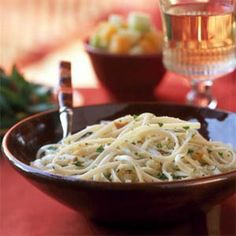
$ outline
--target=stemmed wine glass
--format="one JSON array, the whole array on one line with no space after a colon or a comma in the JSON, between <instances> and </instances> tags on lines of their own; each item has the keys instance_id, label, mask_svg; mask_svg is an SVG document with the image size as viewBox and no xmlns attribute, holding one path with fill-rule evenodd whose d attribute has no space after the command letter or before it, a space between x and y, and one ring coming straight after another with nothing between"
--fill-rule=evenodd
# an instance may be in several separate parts
<instances>
[{"instance_id":1,"label":"stemmed wine glass","mask_svg":"<svg viewBox=\"0 0 236 236\"><path fill-rule=\"evenodd\" d=\"M165 36L165 40L163 52L163 62L166 68L187 78L192 86L192 90L187 95L187 102L191 104L208 107L214 109L217 105L217 101L212 95L211 88L215 79L233 71L236 67L236 0L160 0L161 11Z\"/></svg>"}]
</instances>

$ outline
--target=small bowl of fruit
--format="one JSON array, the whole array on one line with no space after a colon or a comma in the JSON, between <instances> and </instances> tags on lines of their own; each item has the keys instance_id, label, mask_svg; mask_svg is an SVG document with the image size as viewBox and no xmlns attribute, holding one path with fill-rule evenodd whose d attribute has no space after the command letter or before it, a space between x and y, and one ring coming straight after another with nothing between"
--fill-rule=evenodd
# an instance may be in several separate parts
<instances>
[{"instance_id":1,"label":"small bowl of fruit","mask_svg":"<svg viewBox=\"0 0 236 236\"><path fill-rule=\"evenodd\" d=\"M110 15L107 21L101 22L91 36L85 43L85 49L89 56L98 79L102 86L105 87L112 97L118 100L141 100L144 98L153 98L155 88L160 82L165 71L162 61L162 52L163 36L162 32L157 30L154 26L149 15L144 13L131 12L126 19L120 15Z\"/></svg>"}]
</instances>

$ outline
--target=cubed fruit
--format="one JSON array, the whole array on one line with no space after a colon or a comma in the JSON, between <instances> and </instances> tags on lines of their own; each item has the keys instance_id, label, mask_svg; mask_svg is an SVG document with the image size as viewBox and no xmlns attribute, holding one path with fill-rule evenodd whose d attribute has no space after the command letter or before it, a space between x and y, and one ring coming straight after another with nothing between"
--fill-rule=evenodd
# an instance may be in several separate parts
<instances>
[{"instance_id":1,"label":"cubed fruit","mask_svg":"<svg viewBox=\"0 0 236 236\"><path fill-rule=\"evenodd\" d=\"M112 25L116 26L117 27L125 27L126 23L124 19L121 15L117 15L113 14L109 16L108 22Z\"/></svg>"},{"instance_id":2,"label":"cubed fruit","mask_svg":"<svg viewBox=\"0 0 236 236\"><path fill-rule=\"evenodd\" d=\"M130 49L132 44L131 40L127 37L122 35L114 35L112 38L109 49L110 52L115 53L121 54L128 53Z\"/></svg>"},{"instance_id":3,"label":"cubed fruit","mask_svg":"<svg viewBox=\"0 0 236 236\"><path fill-rule=\"evenodd\" d=\"M130 13L128 17L128 27L135 30L142 32L146 32L150 30L151 26L151 21L149 15L142 13L138 13L132 12L134 13Z\"/></svg>"},{"instance_id":4,"label":"cubed fruit","mask_svg":"<svg viewBox=\"0 0 236 236\"><path fill-rule=\"evenodd\" d=\"M132 47L129 52L131 55L139 55L143 53L143 48L139 45L135 45L137 46Z\"/></svg>"},{"instance_id":5,"label":"cubed fruit","mask_svg":"<svg viewBox=\"0 0 236 236\"><path fill-rule=\"evenodd\" d=\"M152 42L150 40L143 38L140 42L140 44L139 44L142 49L144 53L156 53L156 48Z\"/></svg>"},{"instance_id":6,"label":"cubed fruit","mask_svg":"<svg viewBox=\"0 0 236 236\"><path fill-rule=\"evenodd\" d=\"M101 46L107 48L113 35L114 34L115 34L117 30L115 26L108 23L106 24L102 27L101 27L99 31L100 43Z\"/></svg>"},{"instance_id":7,"label":"cubed fruit","mask_svg":"<svg viewBox=\"0 0 236 236\"><path fill-rule=\"evenodd\" d=\"M145 35L143 37L144 40L149 41L150 44L154 47L156 52L160 52L162 51L163 41L163 36L162 32L157 32L159 31L152 30L152 31L145 33Z\"/></svg>"},{"instance_id":8,"label":"cubed fruit","mask_svg":"<svg viewBox=\"0 0 236 236\"><path fill-rule=\"evenodd\" d=\"M94 34L93 34L89 41L89 44L94 47L99 48L100 48L100 38L98 34L96 33Z\"/></svg>"},{"instance_id":9,"label":"cubed fruit","mask_svg":"<svg viewBox=\"0 0 236 236\"><path fill-rule=\"evenodd\" d=\"M135 44L136 43L140 40L141 37L141 33L137 31L130 29L121 29L116 33L119 35L123 37L125 37L129 38L129 39L131 42L131 44Z\"/></svg>"}]
</instances>

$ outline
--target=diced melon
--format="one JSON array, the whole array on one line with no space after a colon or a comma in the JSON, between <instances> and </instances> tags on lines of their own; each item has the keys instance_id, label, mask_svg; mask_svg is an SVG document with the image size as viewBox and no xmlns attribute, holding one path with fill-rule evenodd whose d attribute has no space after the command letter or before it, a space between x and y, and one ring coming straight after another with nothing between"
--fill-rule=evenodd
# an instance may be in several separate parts
<instances>
[{"instance_id":1,"label":"diced melon","mask_svg":"<svg viewBox=\"0 0 236 236\"><path fill-rule=\"evenodd\" d=\"M155 47L155 52L160 52L162 51L163 41L163 34L160 32L153 30L144 34L143 39L144 40L149 42L149 44L153 46L154 49Z\"/></svg>"},{"instance_id":2,"label":"diced melon","mask_svg":"<svg viewBox=\"0 0 236 236\"><path fill-rule=\"evenodd\" d=\"M101 21L98 26L97 28L97 32L98 32L104 27L107 25L107 21Z\"/></svg>"},{"instance_id":3,"label":"diced melon","mask_svg":"<svg viewBox=\"0 0 236 236\"><path fill-rule=\"evenodd\" d=\"M139 55L143 53L143 48L139 45L135 45L137 46L132 47L129 52L131 55Z\"/></svg>"},{"instance_id":4,"label":"diced melon","mask_svg":"<svg viewBox=\"0 0 236 236\"><path fill-rule=\"evenodd\" d=\"M99 48L100 48L100 38L98 34L94 34L94 36L93 34L89 41L89 44L94 47Z\"/></svg>"},{"instance_id":5,"label":"diced melon","mask_svg":"<svg viewBox=\"0 0 236 236\"><path fill-rule=\"evenodd\" d=\"M128 37L121 35L114 35L112 38L109 48L109 51L113 53L123 54L124 53L128 53L132 45L132 41Z\"/></svg>"},{"instance_id":6,"label":"diced melon","mask_svg":"<svg viewBox=\"0 0 236 236\"><path fill-rule=\"evenodd\" d=\"M113 35L114 34L115 34L117 30L115 26L108 23L107 24L100 28L99 32L100 42L99 42L101 47L106 48L108 47L111 39Z\"/></svg>"},{"instance_id":7,"label":"diced melon","mask_svg":"<svg viewBox=\"0 0 236 236\"><path fill-rule=\"evenodd\" d=\"M154 53L156 52L156 48L152 42L150 40L143 38L140 42L140 44L139 44L142 49L144 53Z\"/></svg>"},{"instance_id":8,"label":"diced melon","mask_svg":"<svg viewBox=\"0 0 236 236\"><path fill-rule=\"evenodd\" d=\"M163 34L155 30L151 24L151 20L149 15L144 13L133 12L128 15L127 21L120 15L116 15L114 14L110 15L108 21L100 23L97 29L90 39L90 45L94 46L94 47L103 49L113 53L129 53L133 54L154 53L160 53L162 49L163 39Z\"/></svg>"},{"instance_id":9,"label":"diced melon","mask_svg":"<svg viewBox=\"0 0 236 236\"><path fill-rule=\"evenodd\" d=\"M104 22L104 21L100 23L90 38L89 43L92 46L98 48L103 48L103 49L107 47L107 42L101 41L101 33L104 29L105 28L107 27L107 22Z\"/></svg>"},{"instance_id":10,"label":"diced melon","mask_svg":"<svg viewBox=\"0 0 236 236\"><path fill-rule=\"evenodd\" d=\"M113 14L109 16L108 22L113 25L117 27L124 27L126 24L124 18L120 15Z\"/></svg>"},{"instance_id":11,"label":"diced melon","mask_svg":"<svg viewBox=\"0 0 236 236\"><path fill-rule=\"evenodd\" d=\"M146 32L150 30L151 26L151 22L150 17L149 15L143 13L139 13L133 12L134 13L130 13L128 17L128 27L135 30L142 32Z\"/></svg>"},{"instance_id":12,"label":"diced melon","mask_svg":"<svg viewBox=\"0 0 236 236\"><path fill-rule=\"evenodd\" d=\"M123 37L125 37L129 38L129 39L133 45L134 44L141 38L141 33L137 31L130 29L121 29L116 33L119 35Z\"/></svg>"}]
</instances>

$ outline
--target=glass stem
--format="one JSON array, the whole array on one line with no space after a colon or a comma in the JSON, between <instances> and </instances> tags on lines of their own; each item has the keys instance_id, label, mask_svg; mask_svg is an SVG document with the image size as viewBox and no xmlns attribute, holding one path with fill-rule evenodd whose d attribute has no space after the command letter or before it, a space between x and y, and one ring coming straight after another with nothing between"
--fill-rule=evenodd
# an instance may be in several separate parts
<instances>
[{"instance_id":1,"label":"glass stem","mask_svg":"<svg viewBox=\"0 0 236 236\"><path fill-rule=\"evenodd\" d=\"M212 93L212 87L213 83L212 80L192 80L191 83L192 89L187 95L187 101L190 105L191 104L204 107L208 107L212 109L216 108L217 104L216 100L213 98Z\"/></svg>"}]
</instances>

